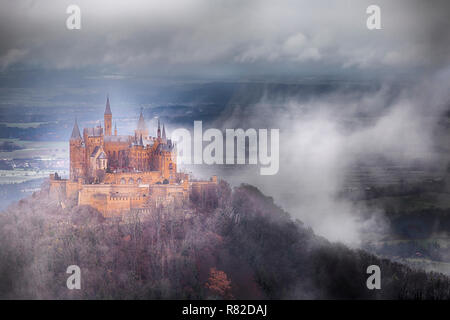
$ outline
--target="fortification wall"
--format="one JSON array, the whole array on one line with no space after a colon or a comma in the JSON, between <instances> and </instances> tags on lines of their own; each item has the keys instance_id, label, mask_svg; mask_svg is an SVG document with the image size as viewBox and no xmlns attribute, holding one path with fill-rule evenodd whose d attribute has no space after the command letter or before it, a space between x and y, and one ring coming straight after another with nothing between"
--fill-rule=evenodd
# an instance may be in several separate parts
<instances>
[{"instance_id":1,"label":"fortification wall","mask_svg":"<svg viewBox=\"0 0 450 320\"><path fill-rule=\"evenodd\" d=\"M107 174L107 178L110 179L111 183L97 184L83 184L81 180L76 182L60 179L56 179L54 175L50 178L50 192L68 197L78 196L78 205L88 205L93 207L106 216L120 215L131 210L173 205L181 207L193 194L200 198L205 196L217 186L217 180L214 176L211 181L197 181L189 182L189 177L185 174L178 174L185 179L179 184L172 183L170 184L155 184L153 178L158 177L160 179L159 172L145 172L141 173L125 173ZM114 183L124 178L127 184ZM128 183L131 178L134 184ZM142 183L138 184L139 179Z\"/></svg>"},{"instance_id":2,"label":"fortification wall","mask_svg":"<svg viewBox=\"0 0 450 320\"><path fill-rule=\"evenodd\" d=\"M173 185L167 184L165 185L154 185L150 186L151 200L153 205L157 207L160 206L165 206L173 204L180 206L189 199L189 193L182 184L178 185Z\"/></svg>"},{"instance_id":3,"label":"fortification wall","mask_svg":"<svg viewBox=\"0 0 450 320\"><path fill-rule=\"evenodd\" d=\"M66 197L71 198L69 197L74 197L78 195L78 193L82 186L81 181L79 182L66 181Z\"/></svg>"},{"instance_id":4,"label":"fortification wall","mask_svg":"<svg viewBox=\"0 0 450 320\"><path fill-rule=\"evenodd\" d=\"M125 185L154 184L158 182L162 183L164 179L161 175L161 172L157 171L150 171L146 172L138 172L116 173L106 173L104 183L121 185Z\"/></svg>"},{"instance_id":5,"label":"fortification wall","mask_svg":"<svg viewBox=\"0 0 450 320\"><path fill-rule=\"evenodd\" d=\"M147 187L141 187L133 185L122 185L100 184L96 184L92 185L83 185L79 192L78 205L89 205L95 208L106 216L110 216L123 213L124 211L128 211L134 208L142 208L150 197L149 188Z\"/></svg>"}]
</instances>

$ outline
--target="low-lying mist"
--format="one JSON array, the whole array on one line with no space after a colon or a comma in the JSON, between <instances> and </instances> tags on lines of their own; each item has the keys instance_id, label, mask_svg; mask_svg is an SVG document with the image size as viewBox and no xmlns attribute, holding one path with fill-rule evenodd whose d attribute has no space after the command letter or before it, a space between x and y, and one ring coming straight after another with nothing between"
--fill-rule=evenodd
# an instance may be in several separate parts
<instances>
[{"instance_id":1,"label":"low-lying mist","mask_svg":"<svg viewBox=\"0 0 450 320\"><path fill-rule=\"evenodd\" d=\"M360 165L372 165L371 180L382 180L388 173L383 171L383 166L376 164L385 162L401 167L419 163L424 168L444 169L447 160L442 154L442 138L436 134L438 124L448 106L449 72L443 72L413 83L388 82L362 90L357 84L343 85L329 93L304 96L294 94L286 95L266 90L257 103L245 105L239 104L240 97L235 97L212 126L218 128L280 128L280 170L275 176L261 176L255 166L249 165L231 168L227 166L207 166L188 168L198 175L217 173L235 186L243 182L255 185L268 195L273 196L276 202L296 218L311 226L316 233L334 241L341 241L352 246L358 246L362 241L380 237L389 232L382 209L370 208L341 196L342 192L350 188L363 189L365 183L348 185L348 176Z\"/></svg>"}]
</instances>

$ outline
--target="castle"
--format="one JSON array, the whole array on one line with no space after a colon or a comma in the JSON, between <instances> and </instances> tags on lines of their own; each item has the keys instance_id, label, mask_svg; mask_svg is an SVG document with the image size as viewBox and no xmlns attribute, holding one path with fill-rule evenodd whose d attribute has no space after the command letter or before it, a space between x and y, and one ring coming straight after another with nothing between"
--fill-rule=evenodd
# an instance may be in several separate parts
<instances>
[{"instance_id":1,"label":"castle","mask_svg":"<svg viewBox=\"0 0 450 320\"><path fill-rule=\"evenodd\" d=\"M112 133L112 115L109 98L107 97L104 115L104 128L99 124L92 128L85 128L81 134L76 119L69 142L70 148L70 179L61 179L57 173L50 175L50 191L55 192L67 198L76 197L79 205L89 205L95 208L105 216L112 216L135 210L148 211L152 208L169 204L182 205L194 193L200 197L217 184L217 177L213 176L210 181L190 181L189 174L177 172L176 146L166 135L165 125L161 128L159 119L156 136L150 136L143 114L142 109L133 135L118 135L116 125Z\"/></svg>"}]
</instances>

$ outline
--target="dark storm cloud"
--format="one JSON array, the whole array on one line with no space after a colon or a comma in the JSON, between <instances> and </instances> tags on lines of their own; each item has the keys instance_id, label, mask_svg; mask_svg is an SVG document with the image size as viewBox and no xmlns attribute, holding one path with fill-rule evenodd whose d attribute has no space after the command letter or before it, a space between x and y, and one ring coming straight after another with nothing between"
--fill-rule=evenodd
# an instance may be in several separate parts
<instances>
[{"instance_id":1,"label":"dark storm cloud","mask_svg":"<svg viewBox=\"0 0 450 320\"><path fill-rule=\"evenodd\" d=\"M98 72L139 73L175 76L184 73L199 75L242 75L265 72L272 74L278 72L297 73L330 70L339 71L351 69L366 72L383 69L387 70L430 67L446 63L448 58L448 4L444 1L413 2L409 1L239 1L134 1L123 2L99 1L13 1L3 3L0 15L0 68L7 71L10 67L57 69L78 69L87 68ZM72 2L80 6L82 17L82 30L70 31L65 28L66 8ZM366 7L373 2L381 7L382 30L370 31L366 28Z\"/></svg>"},{"instance_id":2,"label":"dark storm cloud","mask_svg":"<svg viewBox=\"0 0 450 320\"><path fill-rule=\"evenodd\" d=\"M444 0L426 1L421 1L417 0L414 5L416 11L415 21L416 25L420 26L420 29L414 37L415 41L424 45L424 52L430 64L435 67L440 67L449 63L450 59L450 1Z\"/></svg>"}]
</instances>

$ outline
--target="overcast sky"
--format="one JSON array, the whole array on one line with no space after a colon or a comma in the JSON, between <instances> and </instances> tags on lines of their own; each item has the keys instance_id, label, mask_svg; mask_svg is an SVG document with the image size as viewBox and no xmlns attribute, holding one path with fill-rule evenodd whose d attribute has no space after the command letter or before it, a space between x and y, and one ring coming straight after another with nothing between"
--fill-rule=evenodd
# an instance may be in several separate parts
<instances>
[{"instance_id":1,"label":"overcast sky","mask_svg":"<svg viewBox=\"0 0 450 320\"><path fill-rule=\"evenodd\" d=\"M118 77L137 75L155 77L228 77L237 78L257 76L274 77L288 75L301 76L339 74L391 75L432 70L443 67L449 60L449 1L367 1L363 0L273 1L229 1L188 0L172 1L81 1L24 0L10 1L3 0L0 15L0 72L7 74L30 71L81 71L104 77ZM381 8L382 30L367 30L366 25L366 9L369 4L378 4ZM81 30L66 30L66 8L71 4L77 4L81 9Z\"/></svg>"}]
</instances>

